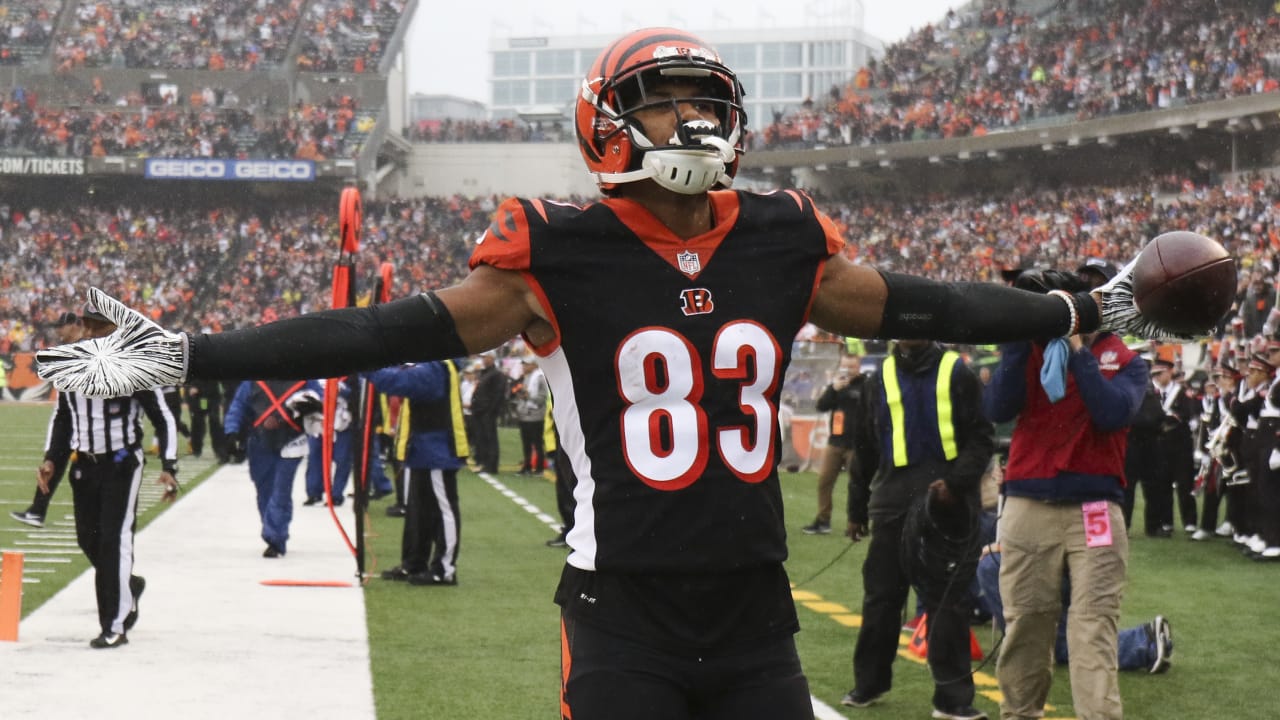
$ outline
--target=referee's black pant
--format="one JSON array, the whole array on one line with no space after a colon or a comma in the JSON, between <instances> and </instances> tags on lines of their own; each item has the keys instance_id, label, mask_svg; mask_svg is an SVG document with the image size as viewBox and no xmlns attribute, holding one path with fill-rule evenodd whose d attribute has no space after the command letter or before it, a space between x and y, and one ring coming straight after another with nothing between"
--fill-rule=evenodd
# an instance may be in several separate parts
<instances>
[{"instance_id":1,"label":"referee's black pant","mask_svg":"<svg viewBox=\"0 0 1280 720\"><path fill-rule=\"evenodd\" d=\"M142 477L143 458L142 449L98 455L78 454L70 473L78 544L94 568L96 598L101 631L107 633L122 633L124 617L132 610L132 594L127 590L132 570L137 499Z\"/></svg>"},{"instance_id":2,"label":"referee's black pant","mask_svg":"<svg viewBox=\"0 0 1280 720\"><path fill-rule=\"evenodd\" d=\"M444 579L455 579L460 540L460 512L457 489L457 470L425 469L407 469L403 471L406 515L403 529L401 566L411 574L426 572Z\"/></svg>"}]
</instances>

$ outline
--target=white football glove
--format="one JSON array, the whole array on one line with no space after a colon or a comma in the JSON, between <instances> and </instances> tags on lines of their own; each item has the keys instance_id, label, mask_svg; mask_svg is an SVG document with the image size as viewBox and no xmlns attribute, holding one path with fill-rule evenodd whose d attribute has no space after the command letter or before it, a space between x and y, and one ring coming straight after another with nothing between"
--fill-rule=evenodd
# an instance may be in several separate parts
<instances>
[{"instance_id":1,"label":"white football glove","mask_svg":"<svg viewBox=\"0 0 1280 720\"><path fill-rule=\"evenodd\" d=\"M1156 340L1192 340L1197 336L1174 332L1163 328L1140 314L1133 296L1132 274L1136 258L1127 264L1108 282L1092 291L1100 296L1100 306L1101 322L1099 330L1110 332L1122 336L1127 335ZM1204 334L1208 334L1212 329L1207 327Z\"/></svg>"},{"instance_id":2,"label":"white football glove","mask_svg":"<svg viewBox=\"0 0 1280 720\"><path fill-rule=\"evenodd\" d=\"M89 397L121 397L152 387L184 384L188 368L188 337L183 333L168 332L136 311L127 307L97 288L91 288L88 293L89 306L96 309L116 325L117 329L108 336L50 348L36 352L37 374L61 391L79 393Z\"/></svg>"}]
</instances>

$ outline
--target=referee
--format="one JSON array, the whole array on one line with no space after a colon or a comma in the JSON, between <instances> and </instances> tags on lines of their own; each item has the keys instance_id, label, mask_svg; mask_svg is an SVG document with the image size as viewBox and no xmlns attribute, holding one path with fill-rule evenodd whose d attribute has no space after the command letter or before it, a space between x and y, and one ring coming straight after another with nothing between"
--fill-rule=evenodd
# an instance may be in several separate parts
<instances>
[{"instance_id":1,"label":"referee","mask_svg":"<svg viewBox=\"0 0 1280 720\"><path fill-rule=\"evenodd\" d=\"M89 643L93 649L114 648L127 643L126 631L137 621L137 601L145 586L144 578L132 574L136 509L144 459L140 410L146 412L158 437L163 468L157 481L166 487L166 500L173 500L177 494L176 423L159 389L147 389L126 397L90 398L74 393L59 393L44 457L56 465L71 460L70 478L78 544L94 568L96 597L101 633ZM85 339L103 337L115 330L115 325L95 308L86 304L82 317Z\"/></svg>"}]
</instances>

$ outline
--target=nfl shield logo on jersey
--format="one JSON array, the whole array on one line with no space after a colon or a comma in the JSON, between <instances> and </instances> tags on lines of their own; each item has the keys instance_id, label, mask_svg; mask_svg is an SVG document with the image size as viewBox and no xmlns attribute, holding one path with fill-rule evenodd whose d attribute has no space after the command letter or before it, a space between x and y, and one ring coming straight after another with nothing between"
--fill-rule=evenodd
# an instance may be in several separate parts
<instances>
[{"instance_id":1,"label":"nfl shield logo on jersey","mask_svg":"<svg viewBox=\"0 0 1280 720\"><path fill-rule=\"evenodd\" d=\"M690 276L694 276L700 272L701 268L699 255L691 251L685 251L677 254L677 264L679 269L686 274Z\"/></svg>"}]
</instances>

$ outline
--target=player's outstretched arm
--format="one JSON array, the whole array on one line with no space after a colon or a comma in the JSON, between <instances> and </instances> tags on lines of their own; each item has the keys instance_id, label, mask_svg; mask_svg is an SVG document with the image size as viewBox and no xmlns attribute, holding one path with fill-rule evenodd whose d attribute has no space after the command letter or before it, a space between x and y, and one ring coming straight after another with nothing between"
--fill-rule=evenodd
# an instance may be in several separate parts
<instances>
[{"instance_id":1,"label":"player's outstretched arm","mask_svg":"<svg viewBox=\"0 0 1280 720\"><path fill-rule=\"evenodd\" d=\"M1091 331L1098 327L1098 310L1094 300L1084 293L1073 295L1042 295L992 283L942 283L915 276L883 272L869 267L855 265L836 255L826 263L810 316L813 322L824 329L847 336L904 339L917 338L957 343L991 343L1062 336L1072 331Z\"/></svg>"},{"instance_id":2,"label":"player's outstretched arm","mask_svg":"<svg viewBox=\"0 0 1280 720\"><path fill-rule=\"evenodd\" d=\"M1152 339L1184 339L1188 337L1165 329L1139 314L1132 293L1132 261L1110 282L1090 293L1081 292L1047 295L990 283L943 283L898 273L883 273L872 268L854 265L838 255L826 263L811 313L811 321L829 331L854 337L921 338L944 342L989 343L1057 337L1076 332L1106 331Z\"/></svg>"},{"instance_id":3,"label":"player's outstretched arm","mask_svg":"<svg viewBox=\"0 0 1280 720\"><path fill-rule=\"evenodd\" d=\"M458 286L369 307L337 309L308 314L257 327L214 334L189 335L167 331L95 288L90 290L90 301L118 326L117 331L104 338L51 348L37 353L37 372L61 390L105 397L124 395L149 387L183 383L193 379L293 379L339 376L401 363L458 357L493 347L522 331L549 325L535 314L536 302L520 274L481 266Z\"/></svg>"}]
</instances>

